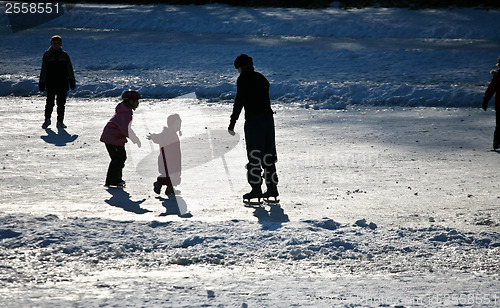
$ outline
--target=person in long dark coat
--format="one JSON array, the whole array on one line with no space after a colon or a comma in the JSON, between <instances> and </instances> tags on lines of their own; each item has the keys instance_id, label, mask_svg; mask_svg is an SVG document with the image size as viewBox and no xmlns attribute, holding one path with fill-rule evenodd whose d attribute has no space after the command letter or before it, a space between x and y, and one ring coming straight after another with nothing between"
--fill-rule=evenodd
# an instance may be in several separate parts
<instances>
[{"instance_id":1,"label":"person in long dark coat","mask_svg":"<svg viewBox=\"0 0 500 308\"><path fill-rule=\"evenodd\" d=\"M268 198L272 197L276 198L279 194L277 189L278 179L275 163L277 162L277 154L275 142L275 129L273 112L270 101L269 92L270 83L261 73L255 71L252 58L245 54L241 54L234 60L234 65L240 74L237 80L237 92L230 120L228 130L231 135L234 135L234 127L243 108L245 111L245 122L244 129L248 162L247 167L247 180L251 187L251 191L243 196L243 199L248 200L256 198ZM268 191L262 193L261 186L264 179Z\"/></svg>"}]
</instances>

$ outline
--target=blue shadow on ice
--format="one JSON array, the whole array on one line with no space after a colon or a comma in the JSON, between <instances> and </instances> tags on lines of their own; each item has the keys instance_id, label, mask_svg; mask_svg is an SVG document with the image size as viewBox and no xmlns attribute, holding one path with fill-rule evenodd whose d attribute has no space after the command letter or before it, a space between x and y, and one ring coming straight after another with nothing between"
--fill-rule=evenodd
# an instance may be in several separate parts
<instances>
[{"instance_id":1,"label":"blue shadow on ice","mask_svg":"<svg viewBox=\"0 0 500 308\"><path fill-rule=\"evenodd\" d=\"M137 214L143 214L151 211L141 208L140 206L146 199L138 201L132 201L129 193L120 188L108 188L107 191L112 195L110 199L104 201L112 206L118 207L123 209L128 212L131 212Z\"/></svg>"},{"instance_id":2,"label":"blue shadow on ice","mask_svg":"<svg viewBox=\"0 0 500 308\"><path fill-rule=\"evenodd\" d=\"M282 223L290 221L288 215L284 213L284 211L279 204L274 205L270 205L270 209L269 211L262 207L256 207L253 215L258 218L259 223L262 224L263 228L267 230L276 230L282 227Z\"/></svg>"},{"instance_id":3,"label":"blue shadow on ice","mask_svg":"<svg viewBox=\"0 0 500 308\"><path fill-rule=\"evenodd\" d=\"M62 128L58 128L57 133L55 132L51 129L46 129L47 136L41 136L40 138L46 142L46 143L53 144L56 146L65 146L69 143L74 142L78 137L78 135L70 135L66 130Z\"/></svg>"},{"instance_id":4,"label":"blue shadow on ice","mask_svg":"<svg viewBox=\"0 0 500 308\"><path fill-rule=\"evenodd\" d=\"M171 196L168 198L158 197L156 198L162 201L162 205L166 208L166 212L159 215L161 216L176 215L182 218L191 218L192 214L188 212L187 208L187 204L181 196L175 195L177 196Z\"/></svg>"}]
</instances>

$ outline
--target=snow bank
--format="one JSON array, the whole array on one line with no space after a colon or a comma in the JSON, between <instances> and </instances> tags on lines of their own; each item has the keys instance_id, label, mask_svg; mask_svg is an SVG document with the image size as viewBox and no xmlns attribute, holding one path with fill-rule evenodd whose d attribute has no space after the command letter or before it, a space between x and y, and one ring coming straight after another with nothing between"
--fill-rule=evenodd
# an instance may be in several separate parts
<instances>
[{"instance_id":1,"label":"snow bank","mask_svg":"<svg viewBox=\"0 0 500 308\"><path fill-rule=\"evenodd\" d=\"M477 102L481 100L481 92L469 89L458 89L452 86L418 86L383 84L371 87L364 84L357 84L336 86L328 83L317 83L303 87L300 83L290 82L282 82L273 85L270 92L271 99L285 104L290 103L306 108L319 109L345 109L349 105L360 104L406 106L451 107L470 107L477 106ZM161 85L136 84L132 87L145 97L150 98L172 98L189 93L196 93L198 98L222 101L231 101L235 95L234 85L225 84L213 86L177 85L166 86ZM83 85L69 95L77 97L119 97L126 88L122 84L104 83ZM33 80L23 80L12 82L0 80L0 95L6 96L11 95L21 96L28 95L36 95L38 84Z\"/></svg>"},{"instance_id":2,"label":"snow bank","mask_svg":"<svg viewBox=\"0 0 500 308\"><path fill-rule=\"evenodd\" d=\"M56 32L64 37L64 47L72 57L77 79L77 89L69 94L76 97L117 97L124 89L135 88L146 98L170 98L194 92L202 99L225 102L234 99L236 75L232 62L239 53L247 53L254 57L255 67L271 81L271 96L274 101L317 109L343 109L353 104L408 106L446 106L463 107L477 106L490 79L489 70L493 68L498 55L500 12L470 9L424 10L369 8L358 10L345 10L334 8L315 10L272 8L236 8L222 5L188 6L152 5L148 6L80 4L64 15L36 28L12 34L3 26L0 38L5 54L19 54L16 58L4 57L0 60L3 70L0 74L0 96L29 96L37 94L38 73L43 51L48 47L48 38Z\"/></svg>"},{"instance_id":3,"label":"snow bank","mask_svg":"<svg viewBox=\"0 0 500 308\"><path fill-rule=\"evenodd\" d=\"M478 233L458 231L447 227L435 226L420 229L406 228L389 229L377 227L375 223L365 224L358 222L346 226L329 219L290 222L277 206L269 219L256 222L234 220L215 223L188 220L165 222L116 221L100 218L72 218L60 219L55 215L48 215L44 217L3 215L0 220L0 250L33 250L44 256L42 262L59 262L79 260L85 263L104 262L129 258L148 261L143 266L165 265L218 264L232 265L253 262L280 260L299 261L338 265L344 262L370 261L370 270L389 270L393 268L405 272L421 271L431 268L462 270L464 265L472 270L495 273L499 262L493 258L500 246L500 234L484 232ZM13 254L12 267L23 262L24 254ZM465 265L462 259L466 252L471 261ZM417 256L425 253L426 257L421 263ZM256 209L254 215L258 215L264 209ZM412 263L405 263L411 258ZM444 255L447 261L443 262Z\"/></svg>"}]
</instances>

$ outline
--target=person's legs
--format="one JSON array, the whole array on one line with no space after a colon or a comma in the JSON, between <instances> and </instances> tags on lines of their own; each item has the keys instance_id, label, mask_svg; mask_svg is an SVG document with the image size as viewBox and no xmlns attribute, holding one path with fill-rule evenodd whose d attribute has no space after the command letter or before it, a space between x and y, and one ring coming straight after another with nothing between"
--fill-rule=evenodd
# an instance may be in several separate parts
<instances>
[{"instance_id":1,"label":"person's legs","mask_svg":"<svg viewBox=\"0 0 500 308\"><path fill-rule=\"evenodd\" d=\"M265 148L262 163L264 171L264 179L268 190L264 193L265 197L277 197L279 194L277 189L278 179L275 163L277 162L277 157L275 141L275 135L274 120L272 115L269 115L265 121L267 130L266 129Z\"/></svg>"},{"instance_id":2,"label":"person's legs","mask_svg":"<svg viewBox=\"0 0 500 308\"><path fill-rule=\"evenodd\" d=\"M500 146L500 110L497 110L495 111L496 115L496 125L494 133L493 147L495 150L499 148Z\"/></svg>"},{"instance_id":3,"label":"person's legs","mask_svg":"<svg viewBox=\"0 0 500 308\"><path fill-rule=\"evenodd\" d=\"M51 91L47 91L47 95L46 100L44 115L45 118L43 123L42 126L43 129L47 129L48 127L51 123L51 117L53 110L55 102L55 97L56 93Z\"/></svg>"},{"instance_id":4,"label":"person's legs","mask_svg":"<svg viewBox=\"0 0 500 308\"><path fill-rule=\"evenodd\" d=\"M65 112L65 107L67 95L67 92L65 91L61 91L57 93L57 121L61 123L63 123Z\"/></svg>"},{"instance_id":5,"label":"person's legs","mask_svg":"<svg viewBox=\"0 0 500 308\"><path fill-rule=\"evenodd\" d=\"M153 183L154 188L153 189L155 193L160 194L162 186L165 185L167 186L167 193L172 190L173 192L173 186L170 177L160 175L162 176L158 176L156 182Z\"/></svg>"},{"instance_id":6,"label":"person's legs","mask_svg":"<svg viewBox=\"0 0 500 308\"><path fill-rule=\"evenodd\" d=\"M278 182L278 178L275 163L273 162L274 163L269 162L264 164L264 179L267 187L267 191L263 194L269 197L276 197L279 195L277 187Z\"/></svg>"},{"instance_id":7,"label":"person's legs","mask_svg":"<svg viewBox=\"0 0 500 308\"><path fill-rule=\"evenodd\" d=\"M263 157L265 150L265 127L262 122L260 116L255 116L250 119L246 119L244 128L248 163L247 164L247 179L252 188L253 189L261 186L262 182L262 168L261 168Z\"/></svg>"},{"instance_id":8,"label":"person's legs","mask_svg":"<svg viewBox=\"0 0 500 308\"><path fill-rule=\"evenodd\" d=\"M123 182L122 177L123 169L125 165L126 158L126 152L124 146L117 146L109 144L105 144L110 157L111 161L108 168L105 185L117 185Z\"/></svg>"}]
</instances>

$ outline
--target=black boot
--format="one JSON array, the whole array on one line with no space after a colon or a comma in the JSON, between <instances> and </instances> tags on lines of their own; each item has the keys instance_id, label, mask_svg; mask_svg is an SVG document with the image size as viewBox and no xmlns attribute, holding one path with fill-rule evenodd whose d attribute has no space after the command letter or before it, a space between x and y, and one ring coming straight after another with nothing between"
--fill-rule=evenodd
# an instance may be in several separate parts
<instances>
[{"instance_id":1,"label":"black boot","mask_svg":"<svg viewBox=\"0 0 500 308\"><path fill-rule=\"evenodd\" d=\"M173 187L174 186L169 186L171 185L167 186L165 193L165 194L170 196L171 195L175 195L175 191Z\"/></svg>"},{"instance_id":2,"label":"black boot","mask_svg":"<svg viewBox=\"0 0 500 308\"><path fill-rule=\"evenodd\" d=\"M49 125L50 127L51 123L51 120L49 119L45 119L44 123L42 124L42 128L45 129L47 129Z\"/></svg>"},{"instance_id":3,"label":"black boot","mask_svg":"<svg viewBox=\"0 0 500 308\"><path fill-rule=\"evenodd\" d=\"M248 200L258 198L260 203L260 198L262 198L262 191L260 185L252 185L252 190L248 193L244 194L243 197L244 200Z\"/></svg>"},{"instance_id":4,"label":"black boot","mask_svg":"<svg viewBox=\"0 0 500 308\"><path fill-rule=\"evenodd\" d=\"M153 189L156 194L160 194L161 192L162 184L157 181L153 183L154 188Z\"/></svg>"},{"instance_id":5,"label":"black boot","mask_svg":"<svg viewBox=\"0 0 500 308\"><path fill-rule=\"evenodd\" d=\"M271 202L276 203L280 201L276 198L280 195L279 194L276 184L267 184L267 188L266 192L263 193L262 196L267 202ZM274 200L270 200L271 197L275 199Z\"/></svg>"}]
</instances>

